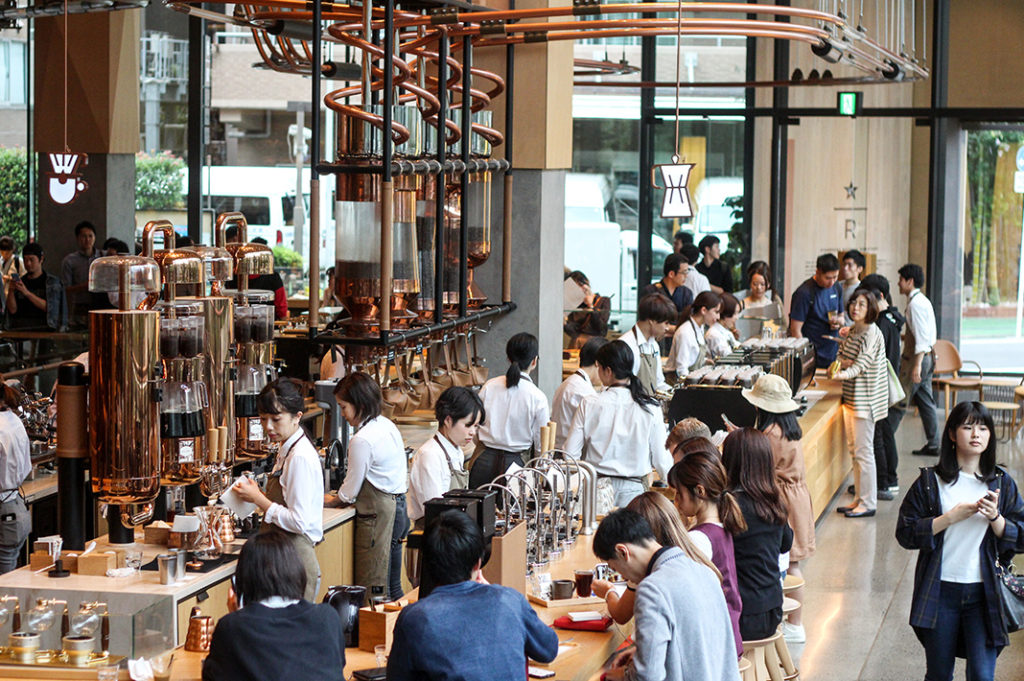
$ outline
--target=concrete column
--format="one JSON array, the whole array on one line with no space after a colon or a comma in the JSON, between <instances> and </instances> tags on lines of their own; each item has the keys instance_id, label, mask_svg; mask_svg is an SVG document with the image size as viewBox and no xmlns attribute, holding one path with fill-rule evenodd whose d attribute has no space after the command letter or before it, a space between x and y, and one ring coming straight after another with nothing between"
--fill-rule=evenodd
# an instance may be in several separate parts
<instances>
[{"instance_id":1,"label":"concrete column","mask_svg":"<svg viewBox=\"0 0 1024 681\"><path fill-rule=\"evenodd\" d=\"M65 117L65 20L62 16L35 20L35 143L39 164L39 205L38 240L47 252L47 270L57 274L62 257L77 248L72 227L84 219L98 226L97 247L110 236L134 243L135 181L134 155L139 149L139 54L141 9L117 12L72 15L66 20L70 39L67 44L66 113ZM66 146L73 153L88 153L88 165L78 170L89 187L70 204L59 205L49 198L50 153L63 153Z\"/></svg>"}]
</instances>

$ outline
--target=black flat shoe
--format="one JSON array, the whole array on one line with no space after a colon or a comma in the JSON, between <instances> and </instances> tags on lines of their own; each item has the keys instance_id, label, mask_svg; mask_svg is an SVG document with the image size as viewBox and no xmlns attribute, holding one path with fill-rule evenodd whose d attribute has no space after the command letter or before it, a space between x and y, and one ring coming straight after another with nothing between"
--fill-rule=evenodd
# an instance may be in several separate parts
<instances>
[{"instance_id":1,"label":"black flat shoe","mask_svg":"<svg viewBox=\"0 0 1024 681\"><path fill-rule=\"evenodd\" d=\"M895 498L894 494L886 489L881 489L877 492L877 496L878 500L891 501Z\"/></svg>"},{"instance_id":2,"label":"black flat shoe","mask_svg":"<svg viewBox=\"0 0 1024 681\"><path fill-rule=\"evenodd\" d=\"M848 519L849 518L872 517L876 515L876 510L866 510L858 512L849 511L844 514Z\"/></svg>"},{"instance_id":3,"label":"black flat shoe","mask_svg":"<svg viewBox=\"0 0 1024 681\"><path fill-rule=\"evenodd\" d=\"M841 506L837 507L836 510L837 513L845 514L850 512L854 510L857 506L856 504L851 504L853 505Z\"/></svg>"},{"instance_id":4,"label":"black flat shoe","mask_svg":"<svg viewBox=\"0 0 1024 681\"><path fill-rule=\"evenodd\" d=\"M852 484L847 487L847 490L846 490L848 494L855 494L855 486Z\"/></svg>"},{"instance_id":5,"label":"black flat shoe","mask_svg":"<svg viewBox=\"0 0 1024 681\"><path fill-rule=\"evenodd\" d=\"M912 451L912 455L917 456L938 456L939 452L937 448L931 448L926 446L920 449Z\"/></svg>"}]
</instances>

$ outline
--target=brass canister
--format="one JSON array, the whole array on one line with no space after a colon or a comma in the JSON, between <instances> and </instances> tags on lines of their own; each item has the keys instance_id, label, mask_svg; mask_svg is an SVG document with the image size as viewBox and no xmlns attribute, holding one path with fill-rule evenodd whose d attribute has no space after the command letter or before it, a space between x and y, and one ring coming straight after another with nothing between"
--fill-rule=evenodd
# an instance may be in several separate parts
<instances>
[{"instance_id":1,"label":"brass canister","mask_svg":"<svg viewBox=\"0 0 1024 681\"><path fill-rule=\"evenodd\" d=\"M156 393L159 313L155 311L137 311L103 310L90 312L90 349L91 379L89 394L91 417L89 444L93 492L103 501L114 504L134 504L153 500L160 489L160 445Z\"/></svg>"},{"instance_id":2,"label":"brass canister","mask_svg":"<svg viewBox=\"0 0 1024 681\"><path fill-rule=\"evenodd\" d=\"M231 298L224 296L212 296L200 299L204 306L207 362L205 378L209 397L208 428L227 427L227 442L221 445L221 451L225 453L224 460L216 461L230 467L234 462L235 430L234 407L234 384L230 378L232 369L231 354L234 304Z\"/></svg>"}]
</instances>

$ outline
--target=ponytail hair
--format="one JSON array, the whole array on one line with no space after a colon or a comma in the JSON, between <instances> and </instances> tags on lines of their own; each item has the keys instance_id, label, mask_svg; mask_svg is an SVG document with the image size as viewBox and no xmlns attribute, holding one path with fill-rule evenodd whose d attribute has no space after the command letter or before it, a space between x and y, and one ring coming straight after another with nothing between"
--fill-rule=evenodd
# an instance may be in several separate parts
<instances>
[{"instance_id":1,"label":"ponytail hair","mask_svg":"<svg viewBox=\"0 0 1024 681\"><path fill-rule=\"evenodd\" d=\"M718 457L706 451L694 451L684 457L669 470L668 484L675 489L678 495L680 488L685 488L693 497L715 505L724 529L732 535L737 535L747 530L747 525L735 497L728 490L728 480L725 468ZM697 491L698 486L703 487L702 494Z\"/></svg>"},{"instance_id":2,"label":"ponytail hair","mask_svg":"<svg viewBox=\"0 0 1024 681\"><path fill-rule=\"evenodd\" d=\"M681 312L681 321L688 321L694 312L704 309L713 309L719 306L722 302L721 296L709 290L710 291L704 291L697 295L692 304Z\"/></svg>"},{"instance_id":3,"label":"ponytail hair","mask_svg":"<svg viewBox=\"0 0 1024 681\"><path fill-rule=\"evenodd\" d=\"M510 365L505 375L507 388L513 388L517 386L521 377L521 372L527 371L533 361L538 355L538 340L533 334L522 332L516 334L509 339L506 346L506 354Z\"/></svg>"},{"instance_id":4,"label":"ponytail hair","mask_svg":"<svg viewBox=\"0 0 1024 681\"><path fill-rule=\"evenodd\" d=\"M658 404L658 400L647 393L640 384L639 380L632 370L634 357L632 350L624 341L616 340L601 347L598 351L596 357L596 363L601 367L609 370L616 380L629 379L628 387L632 398L641 408L646 409L650 406Z\"/></svg>"}]
</instances>

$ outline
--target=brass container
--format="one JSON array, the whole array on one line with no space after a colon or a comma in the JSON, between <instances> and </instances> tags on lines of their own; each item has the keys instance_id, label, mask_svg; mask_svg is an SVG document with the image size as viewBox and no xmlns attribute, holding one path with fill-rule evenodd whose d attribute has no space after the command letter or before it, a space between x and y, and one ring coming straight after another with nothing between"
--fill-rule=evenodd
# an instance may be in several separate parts
<instances>
[{"instance_id":1,"label":"brass container","mask_svg":"<svg viewBox=\"0 0 1024 681\"><path fill-rule=\"evenodd\" d=\"M158 493L160 484L160 457L159 424L155 389L158 376L158 313L154 311L125 311L103 310L90 312L90 346L91 380L89 388L89 401L92 418L89 433L92 489L99 499L107 503L126 505L153 501Z\"/></svg>"},{"instance_id":2,"label":"brass container","mask_svg":"<svg viewBox=\"0 0 1024 681\"><path fill-rule=\"evenodd\" d=\"M187 438L174 438L164 437L164 420L168 415L161 412L161 485L172 486L193 484L200 480L203 470L208 464L208 450L206 446L206 434L208 427L205 422L209 420L209 414L211 410L208 406L204 411L204 422L201 435ZM203 382L206 373L205 368L206 363L204 354L193 357L178 357L164 361L165 372L164 393L165 404L172 385L177 383L190 384Z\"/></svg>"},{"instance_id":3,"label":"brass container","mask_svg":"<svg viewBox=\"0 0 1024 681\"><path fill-rule=\"evenodd\" d=\"M83 667L88 665L95 645L95 638L91 636L77 635L67 635L62 638L62 648L69 664L78 667Z\"/></svg>"},{"instance_id":4,"label":"brass container","mask_svg":"<svg viewBox=\"0 0 1024 681\"><path fill-rule=\"evenodd\" d=\"M9 635L9 650L13 658L18 661L24 663L34 663L36 660L36 654L40 646L40 634L31 632L14 632Z\"/></svg>"},{"instance_id":5,"label":"brass container","mask_svg":"<svg viewBox=\"0 0 1024 681\"><path fill-rule=\"evenodd\" d=\"M226 513L220 516L217 525L217 530L222 543L226 545L236 540L234 517L230 513Z\"/></svg>"},{"instance_id":6,"label":"brass container","mask_svg":"<svg viewBox=\"0 0 1024 681\"><path fill-rule=\"evenodd\" d=\"M211 616L198 615L190 617L184 647L186 651L193 652L207 652L209 651L215 624Z\"/></svg>"}]
</instances>

